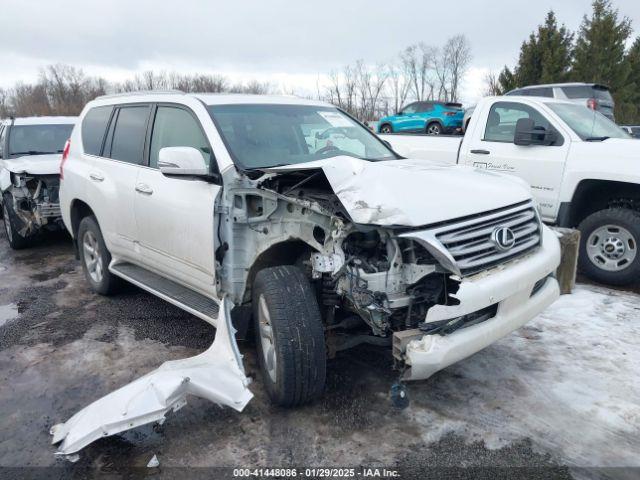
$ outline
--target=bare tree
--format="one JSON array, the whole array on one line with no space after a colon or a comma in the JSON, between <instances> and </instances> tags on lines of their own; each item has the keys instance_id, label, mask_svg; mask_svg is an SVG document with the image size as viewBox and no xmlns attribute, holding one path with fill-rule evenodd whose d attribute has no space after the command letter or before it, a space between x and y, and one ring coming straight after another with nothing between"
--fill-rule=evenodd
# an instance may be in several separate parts
<instances>
[{"instance_id":1,"label":"bare tree","mask_svg":"<svg viewBox=\"0 0 640 480\"><path fill-rule=\"evenodd\" d=\"M443 78L442 83L445 99L457 102L459 97L459 90L461 81L466 72L472 57L470 44L465 35L460 34L452 37L448 40L443 48L441 59L443 64L447 66L442 66L442 70L447 73L446 78Z\"/></svg>"},{"instance_id":2,"label":"bare tree","mask_svg":"<svg viewBox=\"0 0 640 480\"><path fill-rule=\"evenodd\" d=\"M81 69L66 65L60 64L55 65L51 65L42 70L40 76L40 83L46 90L47 95L52 112L59 115L78 115L86 103L97 96L105 94L107 85L105 80L86 77Z\"/></svg>"},{"instance_id":3,"label":"bare tree","mask_svg":"<svg viewBox=\"0 0 640 480\"><path fill-rule=\"evenodd\" d=\"M435 65L437 49L420 42L419 44L407 47L400 55L401 60L405 74L410 84L412 93L416 100L420 101L433 98L434 90L433 72Z\"/></svg>"},{"instance_id":4,"label":"bare tree","mask_svg":"<svg viewBox=\"0 0 640 480\"><path fill-rule=\"evenodd\" d=\"M404 104L407 98L409 91L411 85L401 66L396 63L391 63L387 66L388 78L388 88L390 91L393 104L393 113L398 112ZM389 112L385 112L387 115Z\"/></svg>"},{"instance_id":5,"label":"bare tree","mask_svg":"<svg viewBox=\"0 0 640 480\"><path fill-rule=\"evenodd\" d=\"M500 83L498 79L498 75L493 71L489 71L484 78L485 85L484 96L495 96L502 95L502 90L500 86Z\"/></svg>"}]
</instances>

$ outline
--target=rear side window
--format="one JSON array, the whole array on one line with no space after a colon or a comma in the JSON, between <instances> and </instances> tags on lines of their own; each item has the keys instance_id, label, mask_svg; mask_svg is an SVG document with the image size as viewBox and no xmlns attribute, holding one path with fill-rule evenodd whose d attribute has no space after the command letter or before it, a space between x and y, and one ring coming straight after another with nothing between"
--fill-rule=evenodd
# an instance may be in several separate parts
<instances>
[{"instance_id":1,"label":"rear side window","mask_svg":"<svg viewBox=\"0 0 640 480\"><path fill-rule=\"evenodd\" d=\"M150 107L147 105L142 106L132 106L120 108L113 134L110 157L113 159L139 165L143 163L144 146Z\"/></svg>"},{"instance_id":2,"label":"rear side window","mask_svg":"<svg viewBox=\"0 0 640 480\"><path fill-rule=\"evenodd\" d=\"M206 164L210 164L211 150L199 124L193 116L187 111L181 108L161 106L157 110L151 139L150 152L150 166L154 168L158 167L158 158L160 149L166 147L192 147L197 149L201 153Z\"/></svg>"},{"instance_id":3,"label":"rear side window","mask_svg":"<svg viewBox=\"0 0 640 480\"><path fill-rule=\"evenodd\" d=\"M84 153L97 156L101 155L102 146L107 126L113 109L112 105L92 108L84 118L82 124L82 141L84 149Z\"/></svg>"},{"instance_id":4,"label":"rear side window","mask_svg":"<svg viewBox=\"0 0 640 480\"><path fill-rule=\"evenodd\" d=\"M523 91L523 94L527 96L535 96L553 98L553 89L549 87L543 87L539 88L535 88L527 89Z\"/></svg>"},{"instance_id":5,"label":"rear side window","mask_svg":"<svg viewBox=\"0 0 640 480\"><path fill-rule=\"evenodd\" d=\"M596 98L602 100L611 100L611 96L610 92L606 89L600 88L593 88L595 87L584 85L586 86L573 86L561 87L566 96L570 99L581 99Z\"/></svg>"}]
</instances>

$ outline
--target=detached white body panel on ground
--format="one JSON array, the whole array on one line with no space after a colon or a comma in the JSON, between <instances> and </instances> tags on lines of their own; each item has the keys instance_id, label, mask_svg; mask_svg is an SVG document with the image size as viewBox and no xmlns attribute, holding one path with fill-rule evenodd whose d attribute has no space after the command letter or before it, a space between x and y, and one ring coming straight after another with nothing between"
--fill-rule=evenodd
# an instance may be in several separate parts
<instances>
[{"instance_id":1,"label":"detached white body panel on ground","mask_svg":"<svg viewBox=\"0 0 640 480\"><path fill-rule=\"evenodd\" d=\"M222 301L215 339L211 347L199 355L185 359L166 362L157 369L96 401L74 415L67 422L52 426L53 444L60 443L58 454L71 455L98 439L153 422L162 422L169 411L177 411L186 404L186 398L189 394L201 397L221 405L225 405L241 412L253 396L248 388L249 380L246 376L234 336L234 330L230 322L230 303L226 300Z\"/></svg>"}]
</instances>

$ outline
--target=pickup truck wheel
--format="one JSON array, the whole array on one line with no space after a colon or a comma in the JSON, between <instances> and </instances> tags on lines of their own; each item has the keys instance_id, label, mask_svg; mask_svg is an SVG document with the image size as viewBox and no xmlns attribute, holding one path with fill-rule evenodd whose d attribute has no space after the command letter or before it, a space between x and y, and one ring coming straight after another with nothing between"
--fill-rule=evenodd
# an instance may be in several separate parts
<instances>
[{"instance_id":1,"label":"pickup truck wheel","mask_svg":"<svg viewBox=\"0 0 640 480\"><path fill-rule=\"evenodd\" d=\"M13 203L13 196L9 193L5 193L3 197L3 206L2 210L3 214L3 221L8 242L11 248L15 250L23 249L29 246L29 239L20 235L19 231L23 226L23 221L15 214Z\"/></svg>"},{"instance_id":2,"label":"pickup truck wheel","mask_svg":"<svg viewBox=\"0 0 640 480\"><path fill-rule=\"evenodd\" d=\"M301 405L309 402L320 396L324 388L326 372L326 356L324 332L320 312L314 291L300 268L293 266L279 266L261 270L257 273L252 290L252 303L258 358L266 390L273 403L281 406L290 407Z\"/></svg>"},{"instance_id":3,"label":"pickup truck wheel","mask_svg":"<svg viewBox=\"0 0 640 480\"><path fill-rule=\"evenodd\" d=\"M603 283L615 285L625 285L640 280L640 255L638 241L640 241L640 213L625 208L612 208L599 211L585 218L578 227L581 232L581 240L579 258L580 269L590 278Z\"/></svg>"},{"instance_id":4,"label":"pickup truck wheel","mask_svg":"<svg viewBox=\"0 0 640 480\"><path fill-rule=\"evenodd\" d=\"M384 134L388 134L393 133L393 130L390 124L383 124L380 128L380 133Z\"/></svg>"},{"instance_id":5,"label":"pickup truck wheel","mask_svg":"<svg viewBox=\"0 0 640 480\"><path fill-rule=\"evenodd\" d=\"M97 221L94 216L86 216L81 221L78 230L78 249L81 262L85 276L92 290L97 293L104 295L109 295L115 292L121 283L120 279L111 273L108 269L109 264L111 261L111 256L106 246Z\"/></svg>"},{"instance_id":6,"label":"pickup truck wheel","mask_svg":"<svg viewBox=\"0 0 640 480\"><path fill-rule=\"evenodd\" d=\"M427 125L426 129L426 133L430 135L438 135L442 134L442 129L441 125L435 122L432 122Z\"/></svg>"}]
</instances>

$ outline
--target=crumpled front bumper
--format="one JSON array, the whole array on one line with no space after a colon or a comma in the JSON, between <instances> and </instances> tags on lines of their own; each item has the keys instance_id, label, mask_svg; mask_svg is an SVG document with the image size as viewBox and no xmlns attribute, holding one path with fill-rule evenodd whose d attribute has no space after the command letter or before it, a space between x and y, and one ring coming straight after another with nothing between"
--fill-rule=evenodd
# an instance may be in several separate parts
<instances>
[{"instance_id":1,"label":"crumpled front bumper","mask_svg":"<svg viewBox=\"0 0 640 480\"><path fill-rule=\"evenodd\" d=\"M543 244L537 251L498 268L463 280L457 293L453 296L460 300L459 305L451 306L438 305L431 308L427 315L426 322L452 319L478 311L489 306L497 304L497 312L495 316L481 323L458 330L451 334L443 336L436 334L423 336L408 343L405 352L405 360L409 368L404 375L405 380L415 380L426 379L438 371L481 350L525 324L557 299L559 295L559 288L556 280L551 275L560 263L560 249L558 239L548 227L543 227ZM542 286L532 295L535 283L548 276Z\"/></svg>"}]
</instances>

